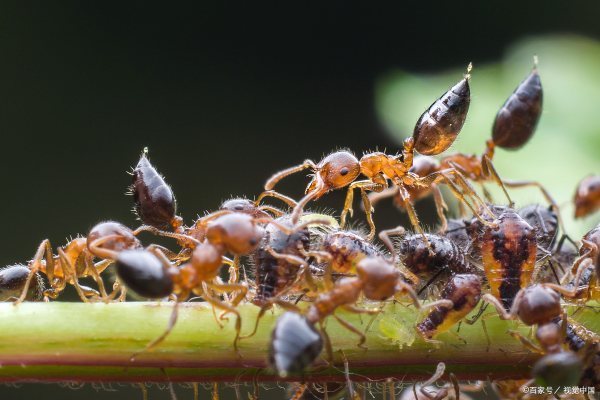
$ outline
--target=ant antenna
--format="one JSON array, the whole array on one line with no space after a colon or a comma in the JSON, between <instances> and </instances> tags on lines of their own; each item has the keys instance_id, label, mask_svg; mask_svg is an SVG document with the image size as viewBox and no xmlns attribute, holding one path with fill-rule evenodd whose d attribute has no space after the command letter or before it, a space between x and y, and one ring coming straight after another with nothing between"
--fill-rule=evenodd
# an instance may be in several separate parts
<instances>
[{"instance_id":1,"label":"ant antenna","mask_svg":"<svg viewBox=\"0 0 600 400\"><path fill-rule=\"evenodd\" d=\"M473 66L472 62L470 62L467 67L466 72L464 75L464 78L468 80L471 78L471 74L470 74L473 67Z\"/></svg>"}]
</instances>

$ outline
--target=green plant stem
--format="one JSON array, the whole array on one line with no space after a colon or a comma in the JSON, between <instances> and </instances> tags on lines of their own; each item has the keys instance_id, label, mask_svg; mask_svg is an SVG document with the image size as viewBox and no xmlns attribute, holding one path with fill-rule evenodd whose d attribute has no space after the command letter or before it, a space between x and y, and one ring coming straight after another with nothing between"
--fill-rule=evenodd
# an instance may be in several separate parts
<instances>
[{"instance_id":1,"label":"green plant stem","mask_svg":"<svg viewBox=\"0 0 600 400\"><path fill-rule=\"evenodd\" d=\"M240 341L240 359L232 348L234 315L228 315L221 328L215 321L211 308L202 303L187 303L180 306L179 319L173 331L164 342L151 351L140 354L133 363L129 360L132 354L140 350L164 331L172 309L172 304L137 302L107 304L53 303L0 304L0 381L124 381L135 382L168 381L271 381L280 380L266 365L270 334L278 313L268 312L262 320L256 336ZM400 304L388 304L371 326L367 335L368 351L357 347L357 337L332 319L327 322L326 329L332 340L335 358L333 366L327 366L323 357L305 378L309 380L344 380L341 349L348 361L353 380L393 378L411 380L429 378L439 360L446 361L448 372L453 372L461 379L528 378L531 364L540 356L526 350L518 341L506 334L507 329L517 329L527 335L530 329L511 321L501 321L495 317L486 319L491 342L489 349L480 321L473 325L463 324L459 333L467 344L448 333L438 336L444 343L439 349L419 339L401 348L392 339L410 343L414 337L413 325L417 317L414 309ZM258 308L249 304L239 307L243 325L243 333L248 333L253 326ZM600 323L594 311L584 309L576 315L592 329L598 330ZM340 316L364 330L371 318L340 312ZM404 328L405 334L399 334L396 328ZM300 380L297 376L287 380Z\"/></svg>"}]
</instances>

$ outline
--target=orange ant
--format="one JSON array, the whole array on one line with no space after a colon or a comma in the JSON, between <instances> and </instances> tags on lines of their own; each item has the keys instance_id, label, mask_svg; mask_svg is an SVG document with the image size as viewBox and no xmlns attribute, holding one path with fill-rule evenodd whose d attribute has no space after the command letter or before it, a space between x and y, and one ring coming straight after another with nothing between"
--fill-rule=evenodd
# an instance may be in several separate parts
<instances>
[{"instance_id":1,"label":"orange ant","mask_svg":"<svg viewBox=\"0 0 600 400\"><path fill-rule=\"evenodd\" d=\"M423 177L436 171L451 168L458 170L460 174L473 182L483 183L492 180L500 186L512 208L514 204L505 187L518 187L535 186L539 188L545 198L558 214L558 207L555 201L548 191L540 183L533 181L519 181L501 180L492 162L496 146L508 150L517 150L526 144L534 133L542 111L543 92L539 75L537 69L537 59L535 59L532 71L518 86L497 113L492 130L492 138L486 141L486 149L481 156L471 155L460 153L452 154L442 158L438 164L428 157L415 157L413 171L418 176ZM431 186L436 203L436 207L442 223L441 231L445 231L446 221L442 211L445 206L438 190L435 186ZM395 204L402 208L401 196L397 188L393 188L383 193L372 195L371 200L378 201L386 197L394 196ZM410 192L414 200L424 197L429 194L428 190ZM484 192L488 200L492 200L487 192L484 187Z\"/></svg>"},{"instance_id":2,"label":"orange ant","mask_svg":"<svg viewBox=\"0 0 600 400\"><path fill-rule=\"evenodd\" d=\"M366 191L380 192L388 186L388 179L397 186L403 203L409 215L412 224L419 233L424 233L412 204L408 188L425 188L442 181L447 183L456 197L469 206L475 215L479 215L477 211L465 198L463 194L449 176L454 175L459 184L468 195L476 199L485 209L486 206L459 171L453 168L443 169L422 177L410 171L415 151L427 155L440 154L452 144L463 126L470 103L469 74L470 66L464 78L429 107L418 120L412 136L404 141L402 153L393 156L378 152L366 154L359 160L349 151L337 151L325 157L317 164L307 159L303 164L280 171L271 177L265 184L265 190L271 193L278 182L289 175L308 169L313 170L313 178L307 187L305 196L297 203L292 213L292 222L297 222L305 207L310 201L318 199L330 191L349 187L341 216L341 226L344 227L347 215L352 215L353 190L359 188L370 230L368 239L373 240L375 233L375 227L372 218L372 206ZM366 175L366 180L356 180L360 174Z\"/></svg>"},{"instance_id":3,"label":"orange ant","mask_svg":"<svg viewBox=\"0 0 600 400\"><path fill-rule=\"evenodd\" d=\"M108 256L107 251L112 251L112 254L127 249L140 248L141 244L130 229L116 222L108 221L97 225L91 230L87 237L78 237L72 240L62 247L58 247L56 256L54 255L50 242L47 238L40 243L33 259L28 266L30 271L20 296L15 305L21 302L26 298L32 278L39 272L45 274L51 287L43 292L44 298L56 298L65 288L67 284L73 285L82 301L88 302L89 298L99 297L107 302L112 297L107 294L101 274L112 262L114 258ZM83 285L79 284L78 279L88 276L92 277L98 286L99 292ZM104 258L100 261L94 264L94 257Z\"/></svg>"},{"instance_id":4,"label":"orange ant","mask_svg":"<svg viewBox=\"0 0 600 400\"><path fill-rule=\"evenodd\" d=\"M577 186L574 198L575 210L574 216L576 219L590 215L600 209L600 175L589 175L582 180Z\"/></svg>"}]
</instances>

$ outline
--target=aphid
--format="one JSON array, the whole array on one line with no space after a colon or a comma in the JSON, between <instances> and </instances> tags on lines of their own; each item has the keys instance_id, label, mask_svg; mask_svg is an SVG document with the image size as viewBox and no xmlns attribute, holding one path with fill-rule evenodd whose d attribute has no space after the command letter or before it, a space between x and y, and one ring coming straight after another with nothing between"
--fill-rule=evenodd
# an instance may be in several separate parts
<instances>
[{"instance_id":1,"label":"aphid","mask_svg":"<svg viewBox=\"0 0 600 400\"><path fill-rule=\"evenodd\" d=\"M590 215L600 209L600 175L589 175L582 180L577 186L574 198L575 212L574 214L575 218L581 218Z\"/></svg>"},{"instance_id":2,"label":"aphid","mask_svg":"<svg viewBox=\"0 0 600 400\"><path fill-rule=\"evenodd\" d=\"M30 272L28 266L16 264L0 269L0 302L16 300L21 294ZM32 301L38 301L43 298L44 284L42 278L38 272L32 279L28 290L26 294L25 300Z\"/></svg>"},{"instance_id":3,"label":"aphid","mask_svg":"<svg viewBox=\"0 0 600 400\"><path fill-rule=\"evenodd\" d=\"M405 267L420 278L430 278L442 272L459 273L471 272L471 268L462 249L454 242L446 237L434 234L426 234L426 240L420 235L413 234L402 237L398 242L397 250L399 254L399 257Z\"/></svg>"},{"instance_id":4,"label":"aphid","mask_svg":"<svg viewBox=\"0 0 600 400\"><path fill-rule=\"evenodd\" d=\"M451 301L452 305L450 306L442 304L430 309L429 313L417 324L416 329L426 342L438 342L432 339L437 335L447 331L455 324L463 319L467 314L473 310L480 300L481 294L481 280L479 276L472 274L457 274L452 276L441 291L439 298Z\"/></svg>"},{"instance_id":5,"label":"aphid","mask_svg":"<svg viewBox=\"0 0 600 400\"><path fill-rule=\"evenodd\" d=\"M344 230L337 230L326 235L323 240L321 247L321 251L327 254L327 267L326 276L334 272L343 274L356 273L356 266L359 261L366 257L383 255L378 247L358 233Z\"/></svg>"},{"instance_id":6,"label":"aphid","mask_svg":"<svg viewBox=\"0 0 600 400\"><path fill-rule=\"evenodd\" d=\"M469 101L469 74L461 81L431 105L420 118L411 137L404 141L402 153L394 156L379 152L367 153L359 160L348 151L340 151L330 154L317 164L307 159L303 164L278 172L269 179L265 185L265 191L272 191L275 185L283 178L306 169L311 169L314 175L306 190L306 195L298 203L292 212L292 222L297 222L306 204L319 198L330 191L348 187L347 195L341 217L341 224L344 228L347 215L352 215L353 190L359 188L370 230L368 238L372 239L375 234L375 227L372 218L372 207L366 191L380 191L386 188L389 180L397 187L412 224L419 233L423 233L409 194L409 188L425 188L440 182L446 182L456 197L470 207L475 215L479 215L450 177L454 176L466 194L478 200L485 207L468 183L454 168L443 169L422 177L410 171L413 164L414 150L429 155L439 154L447 149L455 139L466 117ZM367 176L366 180L356 180L360 174Z\"/></svg>"},{"instance_id":7,"label":"aphid","mask_svg":"<svg viewBox=\"0 0 600 400\"><path fill-rule=\"evenodd\" d=\"M564 318L559 291L563 288L553 284L534 284L520 290L514 299L509 312L505 311L505 304L490 294L484 294L483 299L495 307L501 319L518 319L528 326L536 326L536 337L539 347L516 331L509 331L510 334L520 340L528 348L539 353L554 353L562 351L564 340L561 327L554 322L558 317Z\"/></svg>"},{"instance_id":8,"label":"aphid","mask_svg":"<svg viewBox=\"0 0 600 400\"><path fill-rule=\"evenodd\" d=\"M493 297L499 300L506 310L510 309L517 294L521 288L526 288L531 281L536 262L537 248L536 233L534 229L513 210L507 210L499 216L495 227L486 227L483 235L481 248L482 260L486 276L490 286L490 292Z\"/></svg>"},{"instance_id":9,"label":"aphid","mask_svg":"<svg viewBox=\"0 0 600 400\"><path fill-rule=\"evenodd\" d=\"M269 365L282 377L286 377L292 374L302 374L305 369L312 364L322 351L323 345L323 341L320 334L313 325L302 315L292 312L287 312L280 316L272 333L269 351Z\"/></svg>"},{"instance_id":10,"label":"aphid","mask_svg":"<svg viewBox=\"0 0 600 400\"><path fill-rule=\"evenodd\" d=\"M139 161L133 171L133 180L130 191L134 198L134 210L143 224L152 227L161 231L172 232L181 232L183 223L181 217L177 216L177 205L175 197L171 188L151 164L147 157L147 149L144 149Z\"/></svg>"}]
</instances>

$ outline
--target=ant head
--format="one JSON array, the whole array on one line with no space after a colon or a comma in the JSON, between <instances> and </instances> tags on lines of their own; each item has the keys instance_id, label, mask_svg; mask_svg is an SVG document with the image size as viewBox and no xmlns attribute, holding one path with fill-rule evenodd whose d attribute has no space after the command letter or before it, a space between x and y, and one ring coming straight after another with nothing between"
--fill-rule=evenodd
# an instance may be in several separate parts
<instances>
[{"instance_id":1,"label":"ant head","mask_svg":"<svg viewBox=\"0 0 600 400\"><path fill-rule=\"evenodd\" d=\"M228 210L234 212L238 212L247 214L252 216L256 218L266 218L270 217L268 213L259 208L253 201L243 198L233 198L222 203L220 209L223 210Z\"/></svg>"},{"instance_id":2,"label":"ant head","mask_svg":"<svg viewBox=\"0 0 600 400\"><path fill-rule=\"evenodd\" d=\"M360 165L358 159L351 153L347 151L338 151L327 156L318 164L315 178L308 187L312 187L316 184L315 179L320 180L323 184L326 191L337 189L347 186L353 182L357 178L360 173Z\"/></svg>"},{"instance_id":3,"label":"ant head","mask_svg":"<svg viewBox=\"0 0 600 400\"><path fill-rule=\"evenodd\" d=\"M107 221L98 224L92 228L87 237L87 246L91 253L99 257L104 258L104 254L100 254L99 250L106 250L114 252L119 252L125 250L137 249L142 247L141 243L129 228L117 222L111 221Z\"/></svg>"},{"instance_id":4,"label":"ant head","mask_svg":"<svg viewBox=\"0 0 600 400\"><path fill-rule=\"evenodd\" d=\"M234 213L223 215L209 222L206 232L206 238L213 245L222 246L228 251L237 255L246 255L254 251L258 246L264 235L264 229L255 222L253 217L245 213L234 212Z\"/></svg>"},{"instance_id":5,"label":"ant head","mask_svg":"<svg viewBox=\"0 0 600 400\"><path fill-rule=\"evenodd\" d=\"M539 284L534 284L526 289L520 302L518 310L518 316L527 325L543 324L561 315L560 295L552 289Z\"/></svg>"},{"instance_id":6,"label":"ant head","mask_svg":"<svg viewBox=\"0 0 600 400\"><path fill-rule=\"evenodd\" d=\"M143 297L153 299L160 299L168 296L173 292L174 286L171 276L160 260L153 254L145 250L126 250L119 253L116 260L116 268L117 274L124 284L133 291Z\"/></svg>"},{"instance_id":7,"label":"ant head","mask_svg":"<svg viewBox=\"0 0 600 400\"><path fill-rule=\"evenodd\" d=\"M399 271L392 265L382 258L374 256L375 257L366 257L361 260L356 267L358 276L364 283L363 290L365 297L370 300L381 301L385 300L393 296L397 291L397 285L400 275Z\"/></svg>"},{"instance_id":8,"label":"ant head","mask_svg":"<svg viewBox=\"0 0 600 400\"><path fill-rule=\"evenodd\" d=\"M215 277L223 263L223 254L222 249L207 242L203 242L196 247L193 252L190 261L200 280L208 280Z\"/></svg>"}]
</instances>

